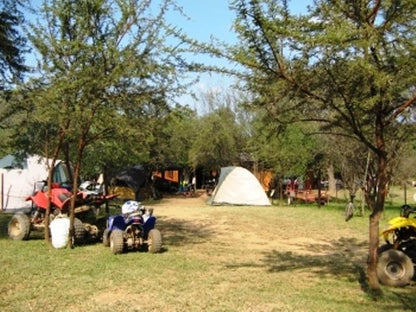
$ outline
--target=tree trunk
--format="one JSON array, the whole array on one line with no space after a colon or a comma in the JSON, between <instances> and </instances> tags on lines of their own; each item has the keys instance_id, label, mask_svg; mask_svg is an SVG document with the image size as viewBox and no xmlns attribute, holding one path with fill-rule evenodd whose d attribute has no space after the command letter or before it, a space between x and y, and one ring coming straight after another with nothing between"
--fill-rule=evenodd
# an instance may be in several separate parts
<instances>
[{"instance_id":1,"label":"tree trunk","mask_svg":"<svg viewBox=\"0 0 416 312\"><path fill-rule=\"evenodd\" d=\"M64 140L66 131L64 130L68 129L70 123L70 119L68 119L65 124L64 127L60 128L58 138L58 142L54 151L51 163L48 162L48 178L47 182L48 192L48 206L45 212L45 218L44 222L45 226L45 232L44 236L45 238L45 242L49 245L51 245L51 239L49 229L50 222L51 201L51 197L54 168ZM46 155L48 159L49 144L47 143L45 147Z\"/></svg>"},{"instance_id":2,"label":"tree trunk","mask_svg":"<svg viewBox=\"0 0 416 312\"><path fill-rule=\"evenodd\" d=\"M44 230L44 236L45 244L50 245L51 245L51 238L49 229L50 223L51 200L52 180L55 161L53 160L51 165L48 169L47 190L47 197L48 201L47 203L47 207L45 211L44 222L45 229Z\"/></svg>"},{"instance_id":3,"label":"tree trunk","mask_svg":"<svg viewBox=\"0 0 416 312\"><path fill-rule=\"evenodd\" d=\"M321 172L321 168L319 168L318 171L318 202L317 202L319 209L321 206L321 201L322 195L321 188L322 190L322 185L321 180L322 182Z\"/></svg>"},{"instance_id":4,"label":"tree trunk","mask_svg":"<svg viewBox=\"0 0 416 312\"><path fill-rule=\"evenodd\" d=\"M379 209L375 208L374 212L370 215L369 220L369 251L367 263L368 265L367 272L369 285L370 289L375 290L380 290L380 286L377 275L378 254L379 236L379 223L381 212Z\"/></svg>"},{"instance_id":5,"label":"tree trunk","mask_svg":"<svg viewBox=\"0 0 416 312\"><path fill-rule=\"evenodd\" d=\"M52 205L51 201L52 195L52 189L53 175L56 161L58 153L59 153L59 147L57 147L51 163L47 160L48 164L48 169L47 190L47 201L48 199L47 207L45 211L44 222L45 229L44 236L45 243L48 245L51 245L51 238L49 229L50 223L50 216Z\"/></svg>"},{"instance_id":6,"label":"tree trunk","mask_svg":"<svg viewBox=\"0 0 416 312\"><path fill-rule=\"evenodd\" d=\"M369 152L368 150L366 166L365 168L364 181L365 181L367 177L370 164L371 154L370 150ZM364 216L365 214L365 205L364 200L362 200L361 205L361 215ZM365 198L365 193L364 196Z\"/></svg>"},{"instance_id":7,"label":"tree trunk","mask_svg":"<svg viewBox=\"0 0 416 312\"><path fill-rule=\"evenodd\" d=\"M333 196L336 194L336 180L334 174L334 167L332 162L328 165L327 169L328 181L328 193Z\"/></svg>"},{"instance_id":8,"label":"tree trunk","mask_svg":"<svg viewBox=\"0 0 416 312\"><path fill-rule=\"evenodd\" d=\"M73 243L75 234L74 222L75 218L75 207L77 194L78 190L78 186L75 179L78 179L79 174L78 171L78 164L77 162L75 169L74 176L74 180L72 190L72 195L70 203L69 212L70 225L69 230L68 243L68 247L71 248L73 247Z\"/></svg>"},{"instance_id":9,"label":"tree trunk","mask_svg":"<svg viewBox=\"0 0 416 312\"><path fill-rule=\"evenodd\" d=\"M385 154L381 153L378 156L378 178L376 183L377 189L375 201L372 212L369 219L369 251L367 263L368 265L367 271L369 282L369 286L371 290L377 291L381 290L377 275L378 254L379 236L379 221L381 217L384 207L385 200L387 192L387 187L386 170L387 172L386 158ZM372 201L372 199L367 196L367 201ZM369 203L369 207L371 207L371 203Z\"/></svg>"},{"instance_id":10,"label":"tree trunk","mask_svg":"<svg viewBox=\"0 0 416 312\"><path fill-rule=\"evenodd\" d=\"M71 200L69 212L70 220L70 227L69 232L68 247L71 248L73 247L73 243L75 232L74 224L75 216L75 208L78 190L78 184L77 182L79 178L80 174L82 157L84 146L85 146L83 137L81 138L78 146L78 150L77 159L74 172L72 194L73 194Z\"/></svg>"}]
</instances>

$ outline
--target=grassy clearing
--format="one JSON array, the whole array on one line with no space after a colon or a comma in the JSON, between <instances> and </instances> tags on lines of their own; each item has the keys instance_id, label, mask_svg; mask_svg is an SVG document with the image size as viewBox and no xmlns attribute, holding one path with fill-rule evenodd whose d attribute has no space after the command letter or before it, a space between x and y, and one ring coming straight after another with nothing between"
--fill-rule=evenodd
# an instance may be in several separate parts
<instances>
[{"instance_id":1,"label":"grassy clearing","mask_svg":"<svg viewBox=\"0 0 416 312\"><path fill-rule=\"evenodd\" d=\"M162 233L164 249L160 254L133 252L115 256L101 244L79 246L71 250L57 250L45 246L41 235L26 241L13 241L7 238L7 215L0 215L0 311L231 311L413 311L416 304L416 285L403 288L384 288L383 298L373 298L367 290L365 275L365 264L367 247L368 217L355 217L346 224L343 217L344 201L319 208L309 205L258 207L207 207L201 199L180 198L175 200L167 199L152 204L158 217L158 227ZM389 217L398 215L397 207L387 208L382 223L386 224Z\"/></svg>"}]
</instances>

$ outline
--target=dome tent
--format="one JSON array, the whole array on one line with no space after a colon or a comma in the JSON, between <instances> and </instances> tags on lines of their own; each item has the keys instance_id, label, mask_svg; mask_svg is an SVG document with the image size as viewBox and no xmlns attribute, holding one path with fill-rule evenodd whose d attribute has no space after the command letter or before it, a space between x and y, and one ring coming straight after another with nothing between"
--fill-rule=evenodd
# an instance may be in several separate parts
<instances>
[{"instance_id":1,"label":"dome tent","mask_svg":"<svg viewBox=\"0 0 416 312\"><path fill-rule=\"evenodd\" d=\"M261 206L269 206L270 202L265 192L257 178L249 171L241 167L231 166L221 168L219 180L217 185L209 201L210 205L238 205Z\"/></svg>"}]
</instances>

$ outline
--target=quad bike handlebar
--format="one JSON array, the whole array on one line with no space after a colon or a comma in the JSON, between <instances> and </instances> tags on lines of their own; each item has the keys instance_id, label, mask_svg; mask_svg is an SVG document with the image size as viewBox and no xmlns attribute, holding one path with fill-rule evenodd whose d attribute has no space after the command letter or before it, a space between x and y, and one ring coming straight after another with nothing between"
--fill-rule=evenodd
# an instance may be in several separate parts
<instances>
[{"instance_id":1,"label":"quad bike handlebar","mask_svg":"<svg viewBox=\"0 0 416 312\"><path fill-rule=\"evenodd\" d=\"M400 216L402 217L409 218L410 214L412 213L416 214L416 208L413 207L413 208L409 205L403 205L401 208Z\"/></svg>"}]
</instances>

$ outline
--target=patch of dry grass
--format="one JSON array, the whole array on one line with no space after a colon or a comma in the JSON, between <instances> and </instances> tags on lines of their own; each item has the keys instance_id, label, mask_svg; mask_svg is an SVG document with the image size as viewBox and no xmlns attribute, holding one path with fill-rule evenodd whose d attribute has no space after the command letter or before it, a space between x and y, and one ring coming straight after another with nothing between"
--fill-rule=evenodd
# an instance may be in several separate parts
<instances>
[{"instance_id":1,"label":"patch of dry grass","mask_svg":"<svg viewBox=\"0 0 416 312\"><path fill-rule=\"evenodd\" d=\"M159 202L149 203L158 219L157 226L163 234L163 252L159 254L133 252L115 256L101 244L81 246L71 250L57 250L46 247L41 239L18 242L7 239L2 228L0 263L0 311L7 311L360 311L411 311L416 304L415 286L398 289L384 287L384 296L376 300L368 294L365 277L365 263L367 246L368 218L356 217L345 223L342 208L297 205L293 206L249 207L226 207L206 206L204 197L193 198L167 198ZM4 216L0 216L0 224L6 224Z\"/></svg>"}]
</instances>

